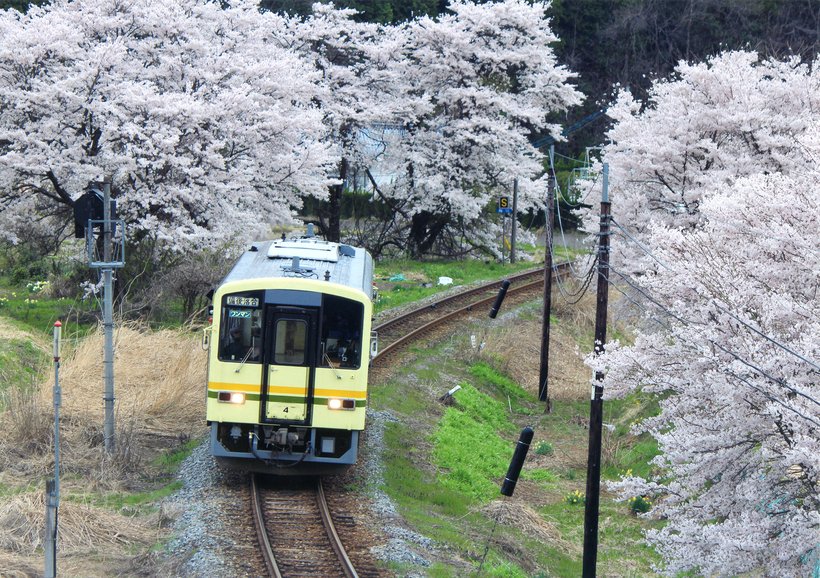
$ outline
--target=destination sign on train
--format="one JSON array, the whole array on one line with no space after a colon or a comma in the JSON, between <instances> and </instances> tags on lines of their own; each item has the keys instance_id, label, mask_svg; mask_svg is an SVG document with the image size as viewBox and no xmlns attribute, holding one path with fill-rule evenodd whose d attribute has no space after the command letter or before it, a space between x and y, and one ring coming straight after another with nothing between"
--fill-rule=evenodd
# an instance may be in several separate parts
<instances>
[{"instance_id":1,"label":"destination sign on train","mask_svg":"<svg viewBox=\"0 0 820 578\"><path fill-rule=\"evenodd\" d=\"M259 307L259 298L255 297L232 296L228 296L226 299L227 305L250 307Z\"/></svg>"}]
</instances>

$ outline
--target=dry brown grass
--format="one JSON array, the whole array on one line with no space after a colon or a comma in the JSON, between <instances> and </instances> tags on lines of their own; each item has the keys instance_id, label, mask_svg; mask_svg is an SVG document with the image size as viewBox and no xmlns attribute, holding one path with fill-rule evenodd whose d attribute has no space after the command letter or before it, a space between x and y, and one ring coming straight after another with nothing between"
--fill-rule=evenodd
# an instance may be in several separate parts
<instances>
[{"instance_id":1,"label":"dry brown grass","mask_svg":"<svg viewBox=\"0 0 820 578\"><path fill-rule=\"evenodd\" d=\"M58 542L61 554L74 555L95 550L106 545L127 546L150 543L155 537L156 520L150 517L136 518L122 515L91 506L63 500L60 504L59 514ZM0 504L0 548L7 552L32 553L43 546L46 508L44 492L31 492L14 496Z\"/></svg>"},{"instance_id":2,"label":"dry brown grass","mask_svg":"<svg viewBox=\"0 0 820 578\"><path fill-rule=\"evenodd\" d=\"M204 390L206 355L199 345L198 335L185 330L163 330L154 332L136 325L118 327L115 333L114 385L116 400L116 419L119 427L137 417L141 427L169 432L180 432L188 430L191 424L204 420ZM66 418L101 424L104 415L103 388L103 333L98 331L80 343L69 359L63 361L61 371L61 384L63 392L63 411ZM42 392L48 396L53 385L53 376Z\"/></svg>"},{"instance_id":3,"label":"dry brown grass","mask_svg":"<svg viewBox=\"0 0 820 578\"><path fill-rule=\"evenodd\" d=\"M486 515L500 524L518 529L525 535L556 548L562 552L569 553L577 549L571 544L562 539L560 531L551 523L547 521L530 506L518 500L495 500L485 506L481 511Z\"/></svg>"},{"instance_id":4,"label":"dry brown grass","mask_svg":"<svg viewBox=\"0 0 820 578\"><path fill-rule=\"evenodd\" d=\"M64 353L59 374L62 391L61 420L61 502L59 512L59 544L62 567L69 575L107 576L105 560L119 560L118 567L127 566L135 548L140 549L158 538L156 515L131 518L102 507L76 503L67 496L126 489L151 489L151 459L157 454L174 448L182 441L204 433L204 398L206 355L200 346L199 334L184 330L152 331L136 325L124 325L115 330L115 452L109 456L103 448L103 337L101 329ZM53 477L53 402L54 370L29 392L10 390L3 395L6 409L0 417L0 482L24 491L0 500L0 576L33 575L32 567L42 572L42 536L45 512L43 479ZM7 335L16 339L26 338L19 333ZM42 484L42 490L30 491Z\"/></svg>"},{"instance_id":5,"label":"dry brown grass","mask_svg":"<svg viewBox=\"0 0 820 578\"><path fill-rule=\"evenodd\" d=\"M0 317L0 339L18 339L27 340L45 352L50 352L50 342L41 335L36 335L30 332L21 330L5 318Z\"/></svg>"},{"instance_id":6,"label":"dry brown grass","mask_svg":"<svg viewBox=\"0 0 820 578\"><path fill-rule=\"evenodd\" d=\"M112 456L102 455L104 419L103 336L101 330L82 341L61 361L60 382L62 391L61 418L61 447L66 471L84 474L96 472L93 477L98 481L126 476L144 462L149 435L155 447L157 437L167 440L186 439L201 433L204 420L204 389L206 356L199 344L198 336L190 331L176 330L151 331L145 328L131 325L118 328L115 333L114 387L115 395L115 452ZM9 410L0 415L0 428L7 433L0 441L0 464L6 472L48 474L54 461L47 458L53 447L53 397L54 375L51 371L47 380L32 393L9 391L4 400Z\"/></svg>"},{"instance_id":7,"label":"dry brown grass","mask_svg":"<svg viewBox=\"0 0 820 578\"><path fill-rule=\"evenodd\" d=\"M486 340L485 354L493 357L501 370L527 390L537 395L539 384L542 332L542 324L540 319L517 319L498 330L490 333ZM549 398L557 400L573 400L582 399L588 396L589 382L589 371L582 361L585 353L577 343L575 337L564 331L562 324L552 324L550 330L549 383Z\"/></svg>"}]
</instances>

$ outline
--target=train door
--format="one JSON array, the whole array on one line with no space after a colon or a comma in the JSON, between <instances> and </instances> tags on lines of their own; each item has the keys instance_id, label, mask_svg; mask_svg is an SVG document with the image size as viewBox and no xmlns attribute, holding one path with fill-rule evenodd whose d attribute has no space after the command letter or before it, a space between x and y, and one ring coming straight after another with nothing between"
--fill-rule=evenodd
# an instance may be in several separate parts
<instances>
[{"instance_id":1,"label":"train door","mask_svg":"<svg viewBox=\"0 0 820 578\"><path fill-rule=\"evenodd\" d=\"M261 422L284 422L307 423L313 396L314 367L317 313L308 309L269 306L265 316L266 334L266 348Z\"/></svg>"}]
</instances>

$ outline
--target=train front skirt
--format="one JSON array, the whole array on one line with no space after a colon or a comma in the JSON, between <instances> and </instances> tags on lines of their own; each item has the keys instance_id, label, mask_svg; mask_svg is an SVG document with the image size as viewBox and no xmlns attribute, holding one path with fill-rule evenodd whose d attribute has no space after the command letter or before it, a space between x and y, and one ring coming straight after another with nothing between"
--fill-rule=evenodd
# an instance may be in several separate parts
<instances>
[{"instance_id":1,"label":"train front skirt","mask_svg":"<svg viewBox=\"0 0 820 578\"><path fill-rule=\"evenodd\" d=\"M210 449L217 462L232 469L269 473L279 475L331 474L343 471L355 463L357 459L360 431L299 427L285 427L249 424L235 424L211 422Z\"/></svg>"}]
</instances>

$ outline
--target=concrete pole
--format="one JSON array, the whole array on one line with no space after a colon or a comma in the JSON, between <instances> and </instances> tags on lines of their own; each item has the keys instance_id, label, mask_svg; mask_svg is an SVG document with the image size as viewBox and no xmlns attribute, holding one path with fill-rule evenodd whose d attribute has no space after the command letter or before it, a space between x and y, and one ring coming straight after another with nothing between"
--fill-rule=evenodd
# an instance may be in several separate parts
<instances>
[{"instance_id":1,"label":"concrete pole","mask_svg":"<svg viewBox=\"0 0 820 578\"><path fill-rule=\"evenodd\" d=\"M545 226L546 236L543 309L541 355L539 374L539 401L546 401L545 411L551 414L552 408L548 393L549 342L550 338L550 322L553 264L553 239L555 184L552 173L554 172L553 164L554 152L554 145L551 145L549 153L550 163L550 173L548 181L548 193L546 207L546 222Z\"/></svg>"},{"instance_id":2,"label":"concrete pole","mask_svg":"<svg viewBox=\"0 0 820 578\"><path fill-rule=\"evenodd\" d=\"M60 493L59 480L60 457L59 414L61 403L61 390L59 378L61 335L62 322L58 321L54 325L53 356L55 368L55 382L53 390L54 416L54 426L55 470L54 479L47 481L46 494L46 521L44 547L45 559L45 578L56 578L57 523Z\"/></svg>"},{"instance_id":3,"label":"concrete pole","mask_svg":"<svg viewBox=\"0 0 820 578\"><path fill-rule=\"evenodd\" d=\"M111 222L111 186L110 181L106 180L103 185L104 198L103 203L104 220L103 225L103 263L104 288L103 311L104 339L104 403L105 407L104 428L104 446L107 453L112 454L115 448L114 407L114 379L113 360L114 356L113 347L113 310L112 277L113 271L111 249L112 233Z\"/></svg>"},{"instance_id":4,"label":"concrete pole","mask_svg":"<svg viewBox=\"0 0 820 578\"><path fill-rule=\"evenodd\" d=\"M513 185L513 193L511 231L510 240L511 238L510 263L512 264L516 263L516 251L517 229L517 208L518 190L519 186L518 182L518 178L515 177Z\"/></svg>"}]
</instances>

